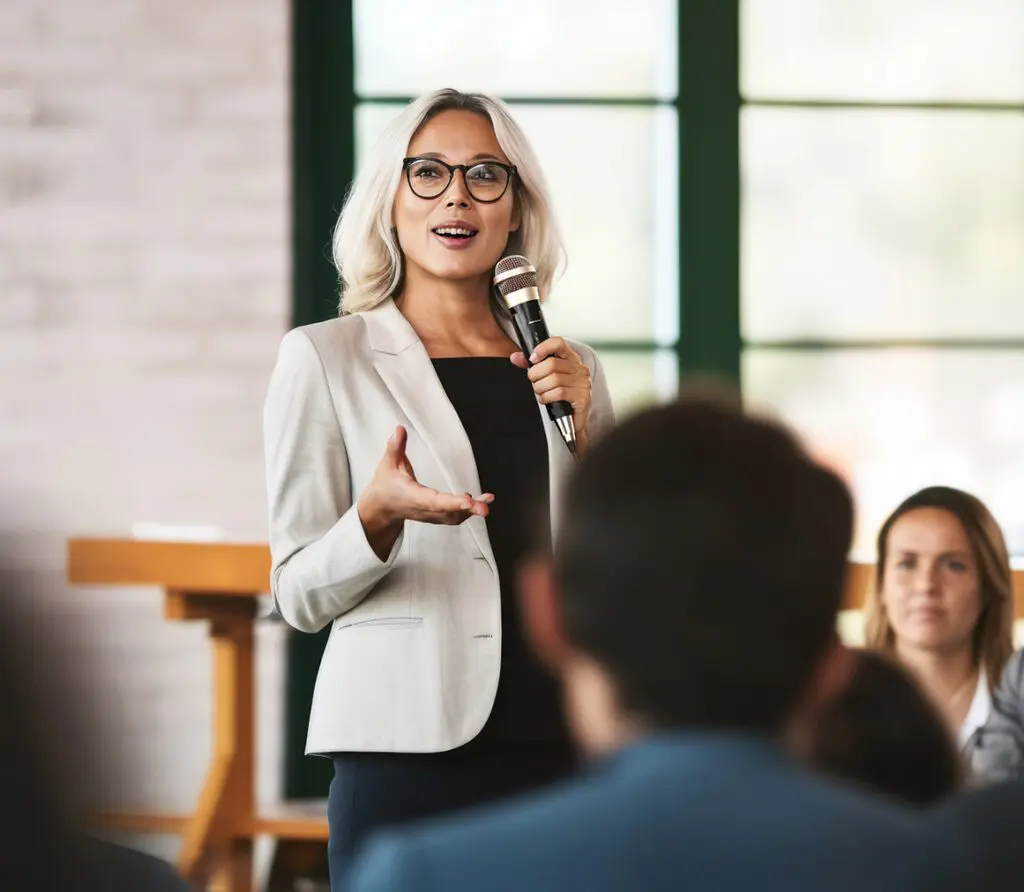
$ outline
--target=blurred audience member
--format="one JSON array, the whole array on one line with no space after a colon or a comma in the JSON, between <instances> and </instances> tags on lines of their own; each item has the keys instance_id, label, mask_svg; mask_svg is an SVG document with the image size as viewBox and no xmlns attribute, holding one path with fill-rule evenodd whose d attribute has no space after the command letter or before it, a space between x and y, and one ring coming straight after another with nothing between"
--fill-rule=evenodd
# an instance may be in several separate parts
<instances>
[{"instance_id":1,"label":"blurred audience member","mask_svg":"<svg viewBox=\"0 0 1024 892\"><path fill-rule=\"evenodd\" d=\"M971 865L971 892L1009 892L1021 889L1024 881L1024 780L992 783L952 799L935 811L937 825L943 844L958 848L968 858Z\"/></svg>"},{"instance_id":2,"label":"blurred audience member","mask_svg":"<svg viewBox=\"0 0 1024 892\"><path fill-rule=\"evenodd\" d=\"M916 806L933 805L955 792L961 784L962 766L952 735L928 698L904 669L887 657L868 651L848 651L852 665L851 676L840 692L816 712L801 720L794 729L793 741L796 752L824 773L858 783L874 791Z\"/></svg>"},{"instance_id":3,"label":"blurred audience member","mask_svg":"<svg viewBox=\"0 0 1024 892\"><path fill-rule=\"evenodd\" d=\"M10 573L0 566L0 711L5 729L0 734L0 889L30 892L183 892L189 888L168 864L150 856L88 836L78 829L72 815L81 798L75 773L88 773L91 763L88 735L80 733L86 709L66 692L60 671L71 671L59 644L61 636L46 632L46 612L22 597Z\"/></svg>"},{"instance_id":4,"label":"blurred audience member","mask_svg":"<svg viewBox=\"0 0 1024 892\"><path fill-rule=\"evenodd\" d=\"M575 739L595 763L586 775L548 790L419 829L385 834L364 854L353 875L354 892L577 890L592 892L783 889L864 892L955 889L961 867L953 854L933 845L929 831L914 811L805 771L784 752L782 737L798 705L834 695L842 661L833 659L834 624L841 597L852 524L851 497L839 478L813 463L785 430L707 400L690 399L644 412L606 435L583 459L568 485L554 558L535 556L522 568L522 609L532 642L560 678Z\"/></svg>"},{"instance_id":5,"label":"blurred audience member","mask_svg":"<svg viewBox=\"0 0 1024 892\"><path fill-rule=\"evenodd\" d=\"M993 689L1003 677L1011 653L1014 614L1012 573L1003 534L989 510L975 497L957 489L937 486L924 489L907 498L884 523L878 535L876 581L870 597L867 639L869 647L891 654L913 672L955 733L966 763L977 776L992 778L1012 774L1021 764L1021 749L1013 730L1015 710L1018 728L1020 715L1020 690L999 695L1000 709L993 710Z\"/></svg>"}]
</instances>

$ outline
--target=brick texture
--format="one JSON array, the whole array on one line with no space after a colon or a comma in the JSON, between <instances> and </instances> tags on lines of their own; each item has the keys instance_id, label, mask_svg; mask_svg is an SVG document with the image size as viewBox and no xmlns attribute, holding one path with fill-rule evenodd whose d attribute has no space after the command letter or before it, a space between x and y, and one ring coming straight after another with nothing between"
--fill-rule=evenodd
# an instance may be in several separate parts
<instances>
[{"instance_id":1,"label":"brick texture","mask_svg":"<svg viewBox=\"0 0 1024 892\"><path fill-rule=\"evenodd\" d=\"M114 743L129 782L111 788L110 798L155 808L188 809L199 790L210 747L210 655L204 627L165 623L155 591L73 590L64 583L64 539L71 534L126 534L135 522L215 525L240 538L265 537L260 414L268 376L288 317L287 4L284 0L3 0L0 5L0 544L32 590L44 593L98 680L98 732ZM279 788L282 629L269 625L259 631L260 797L273 799Z\"/></svg>"}]
</instances>

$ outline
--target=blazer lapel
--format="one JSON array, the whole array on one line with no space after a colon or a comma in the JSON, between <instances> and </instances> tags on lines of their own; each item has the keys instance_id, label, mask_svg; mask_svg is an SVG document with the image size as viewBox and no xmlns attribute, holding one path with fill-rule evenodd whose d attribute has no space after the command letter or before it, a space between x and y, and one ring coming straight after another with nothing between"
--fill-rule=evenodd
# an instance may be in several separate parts
<instances>
[{"instance_id":1,"label":"blazer lapel","mask_svg":"<svg viewBox=\"0 0 1024 892\"><path fill-rule=\"evenodd\" d=\"M364 314L375 366L379 375L440 468L450 492L459 495L466 492L478 497L481 491L478 471L470 442L456 411L447 397L421 341L392 300L388 299L376 308ZM495 567L495 562L483 518L474 515L464 522L484 557Z\"/></svg>"},{"instance_id":2,"label":"blazer lapel","mask_svg":"<svg viewBox=\"0 0 1024 892\"><path fill-rule=\"evenodd\" d=\"M551 524L552 545L557 534L561 512L562 488L575 464L575 460L569 451L556 426L550 419L545 405L538 403L547 440L550 489L549 501Z\"/></svg>"}]
</instances>

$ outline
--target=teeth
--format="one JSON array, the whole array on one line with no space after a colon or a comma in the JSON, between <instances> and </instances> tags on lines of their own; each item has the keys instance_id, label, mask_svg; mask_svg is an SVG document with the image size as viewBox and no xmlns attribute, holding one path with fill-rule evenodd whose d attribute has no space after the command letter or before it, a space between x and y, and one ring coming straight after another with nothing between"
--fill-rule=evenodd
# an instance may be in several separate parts
<instances>
[{"instance_id":1,"label":"teeth","mask_svg":"<svg viewBox=\"0 0 1024 892\"><path fill-rule=\"evenodd\" d=\"M434 230L437 234L444 236L458 236L469 237L475 233L471 230L462 228L448 227L441 227Z\"/></svg>"}]
</instances>

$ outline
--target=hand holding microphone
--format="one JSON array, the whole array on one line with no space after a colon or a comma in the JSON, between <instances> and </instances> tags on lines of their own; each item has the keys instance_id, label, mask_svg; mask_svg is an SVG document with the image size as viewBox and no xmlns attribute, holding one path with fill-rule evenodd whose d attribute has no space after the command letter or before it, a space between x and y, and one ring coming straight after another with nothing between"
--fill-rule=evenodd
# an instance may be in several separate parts
<instances>
[{"instance_id":1,"label":"hand holding microphone","mask_svg":"<svg viewBox=\"0 0 1024 892\"><path fill-rule=\"evenodd\" d=\"M522 352L511 355L512 362L521 368L528 369L528 376L541 403L545 404L571 454L577 455L581 445L585 446L591 403L591 371L577 353L560 337L550 337L542 314L535 267L522 255L511 255L500 260L496 267L493 281L512 317Z\"/></svg>"}]
</instances>

